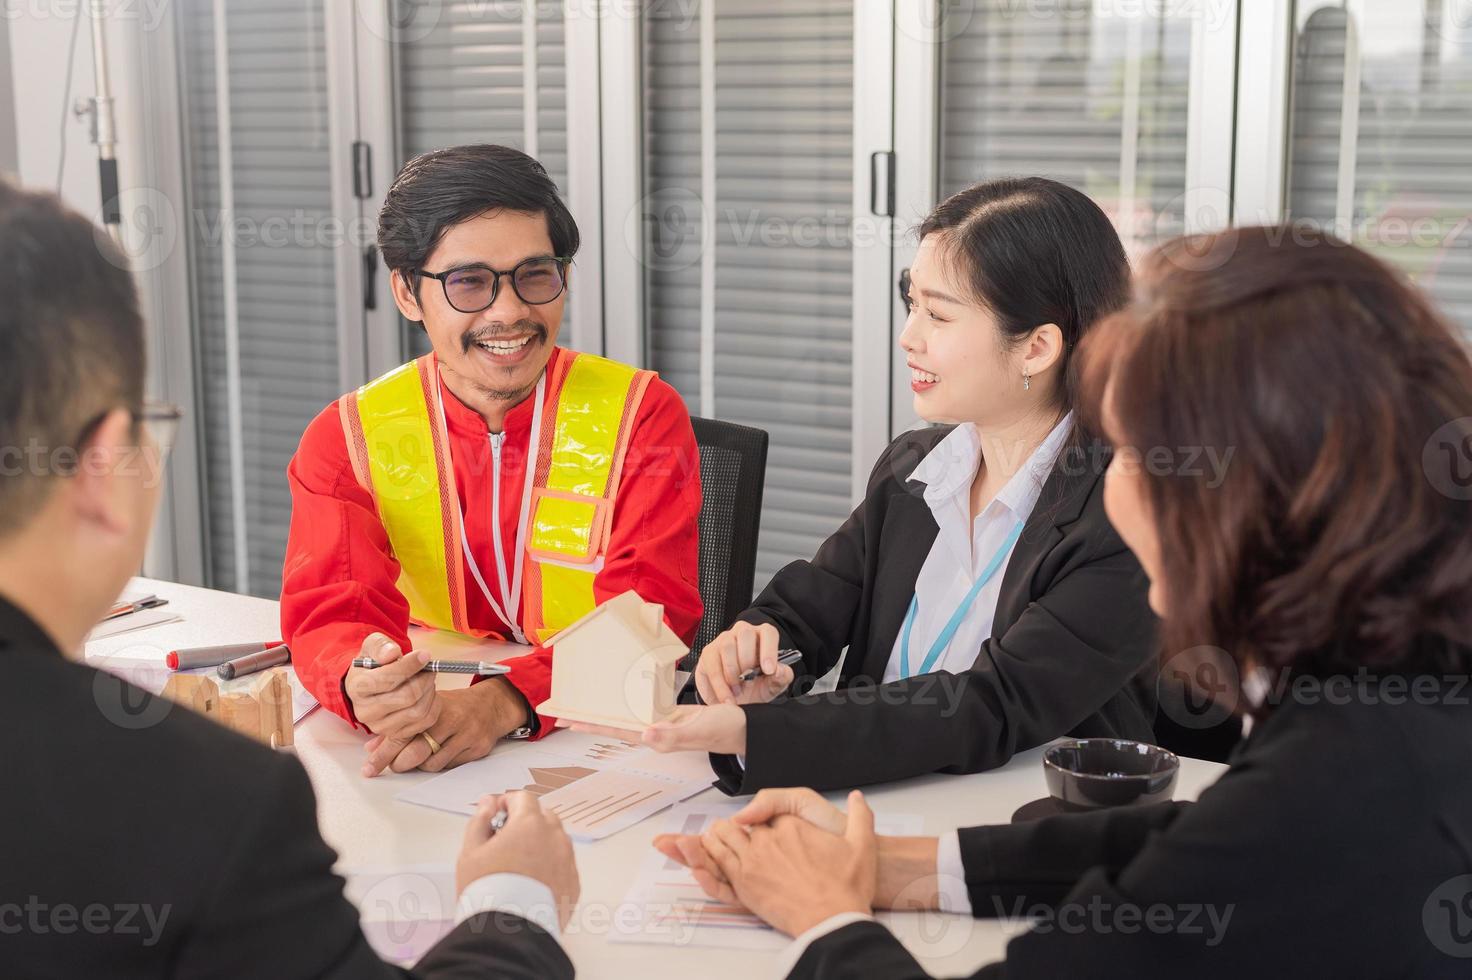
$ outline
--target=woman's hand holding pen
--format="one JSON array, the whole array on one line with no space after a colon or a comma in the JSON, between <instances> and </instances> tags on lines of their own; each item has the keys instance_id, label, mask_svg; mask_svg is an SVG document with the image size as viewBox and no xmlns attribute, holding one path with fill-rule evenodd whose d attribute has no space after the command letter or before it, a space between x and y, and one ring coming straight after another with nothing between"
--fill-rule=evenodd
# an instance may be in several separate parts
<instances>
[{"instance_id":1,"label":"woman's hand holding pen","mask_svg":"<svg viewBox=\"0 0 1472 980\"><path fill-rule=\"evenodd\" d=\"M695 672L697 691L704 702L711 705L761 703L770 701L789 687L795 676L791 667L778 662L780 639L777 629L769 624L754 625L738 622L710 642L701 653ZM743 680L743 675L755 670L759 673L750 680Z\"/></svg>"}]
</instances>

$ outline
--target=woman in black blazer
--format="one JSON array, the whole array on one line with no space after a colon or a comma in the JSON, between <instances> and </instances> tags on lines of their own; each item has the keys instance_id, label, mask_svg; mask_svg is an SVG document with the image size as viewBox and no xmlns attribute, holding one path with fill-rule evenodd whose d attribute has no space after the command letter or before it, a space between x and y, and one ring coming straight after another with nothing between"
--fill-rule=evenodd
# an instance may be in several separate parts
<instances>
[{"instance_id":1,"label":"woman in black blazer","mask_svg":"<svg viewBox=\"0 0 1472 980\"><path fill-rule=\"evenodd\" d=\"M952 425L904 433L878 459L862 503L811 559L782 569L735 626L702 651L695 680L707 707L688 707L644 735L656 748L711 750L722 789L735 794L780 785L852 786L933 772L971 772L1001 765L1015 753L1064 734L1151 738L1155 708L1154 619L1146 604L1146 579L1104 516L1099 481L1109 453L1073 417L1077 386L1072 353L1094 322L1125 302L1129 263L1109 220L1087 196L1054 181L1030 178L980 183L944 201L922 225L919 255L901 287L911 312L900 342L912 371L917 414ZM838 664L846 649L836 691L773 701L793 687L801 691ZM780 647L802 651L796 671L776 660Z\"/></svg>"},{"instance_id":2,"label":"woman in black blazer","mask_svg":"<svg viewBox=\"0 0 1472 980\"><path fill-rule=\"evenodd\" d=\"M1472 399L1472 361L1463 342L1401 276L1360 250L1298 227L1241 229L1165 245L1146 266L1135 307L1106 324L1087 352L1089 384L1117 453L1103 491L1110 518L1149 574L1166 656L1214 658L1219 691L1254 720L1228 771L1193 804L1171 803L1054 816L1029 824L972 828L944 838L876 839L862 794L852 794L847 817L808 791L771 791L702 838L665 838L656 845L692 865L709 892L743 904L801 940L788 950L793 978L926 977L914 958L868 914L873 906L935 907L959 885L961 910L980 916L1034 916L1040 923L1008 944L1006 960L976 974L993 978L1284 977L1447 978L1472 976ZM1167 447L1179 464L1191 446L1235 451L1220 485L1180 469L1141 467L1153 447Z\"/></svg>"}]
</instances>

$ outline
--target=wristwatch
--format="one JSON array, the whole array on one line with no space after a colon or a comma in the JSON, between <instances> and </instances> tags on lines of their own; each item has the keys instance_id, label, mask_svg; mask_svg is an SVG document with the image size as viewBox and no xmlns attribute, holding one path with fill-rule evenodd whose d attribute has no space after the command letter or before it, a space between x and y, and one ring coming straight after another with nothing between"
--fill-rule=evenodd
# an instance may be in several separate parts
<instances>
[{"instance_id":1,"label":"wristwatch","mask_svg":"<svg viewBox=\"0 0 1472 980\"><path fill-rule=\"evenodd\" d=\"M502 676L495 679L505 683L516 695L523 706L528 723L512 730L502 737L507 740L524 740L533 737L540 731L541 723L530 702L522 692Z\"/></svg>"},{"instance_id":2,"label":"wristwatch","mask_svg":"<svg viewBox=\"0 0 1472 980\"><path fill-rule=\"evenodd\" d=\"M504 738L511 740L524 740L533 737L540 731L541 723L539 718L524 695L518 690L517 692L525 706L526 713L529 723L512 730Z\"/></svg>"}]
</instances>

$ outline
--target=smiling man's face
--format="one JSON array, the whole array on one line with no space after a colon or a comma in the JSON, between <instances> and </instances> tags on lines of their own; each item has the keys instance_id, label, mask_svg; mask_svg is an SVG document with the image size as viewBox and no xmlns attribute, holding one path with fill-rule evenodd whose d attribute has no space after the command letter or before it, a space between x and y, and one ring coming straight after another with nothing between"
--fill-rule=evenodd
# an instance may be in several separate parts
<instances>
[{"instance_id":1,"label":"smiling man's face","mask_svg":"<svg viewBox=\"0 0 1472 980\"><path fill-rule=\"evenodd\" d=\"M396 275L393 295L407 319L422 321L448 387L463 401L479 411L482 402L518 403L532 391L548 363L560 329L566 297L565 290L549 303L527 304L516 292L508 275L501 277L495 300L490 307L475 313L462 313L449 303L441 281L421 276L417 298ZM555 257L544 214L492 211L449 227L424 262L423 269L434 273L479 266L466 274L488 278L487 268L507 273L529 259Z\"/></svg>"}]
</instances>

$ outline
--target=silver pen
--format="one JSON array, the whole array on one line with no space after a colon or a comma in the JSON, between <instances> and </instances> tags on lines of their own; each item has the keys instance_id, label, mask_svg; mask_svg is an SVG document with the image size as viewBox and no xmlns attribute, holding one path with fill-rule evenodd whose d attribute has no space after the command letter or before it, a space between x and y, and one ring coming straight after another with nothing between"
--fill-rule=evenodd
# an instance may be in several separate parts
<instances>
[{"instance_id":1,"label":"silver pen","mask_svg":"<svg viewBox=\"0 0 1472 980\"><path fill-rule=\"evenodd\" d=\"M795 649L784 649L778 651L777 663L784 665L792 666L802 661L802 653ZM747 671L738 677L741 682L750 682L763 674L762 668L758 666Z\"/></svg>"},{"instance_id":2,"label":"silver pen","mask_svg":"<svg viewBox=\"0 0 1472 980\"><path fill-rule=\"evenodd\" d=\"M504 665L485 662L475 662L437 659L426 662L421 669L433 673L447 673L474 674L480 676L502 675L510 672L510 668ZM375 669L381 666L376 659L368 657L357 657L352 660L352 666L367 669Z\"/></svg>"}]
</instances>

